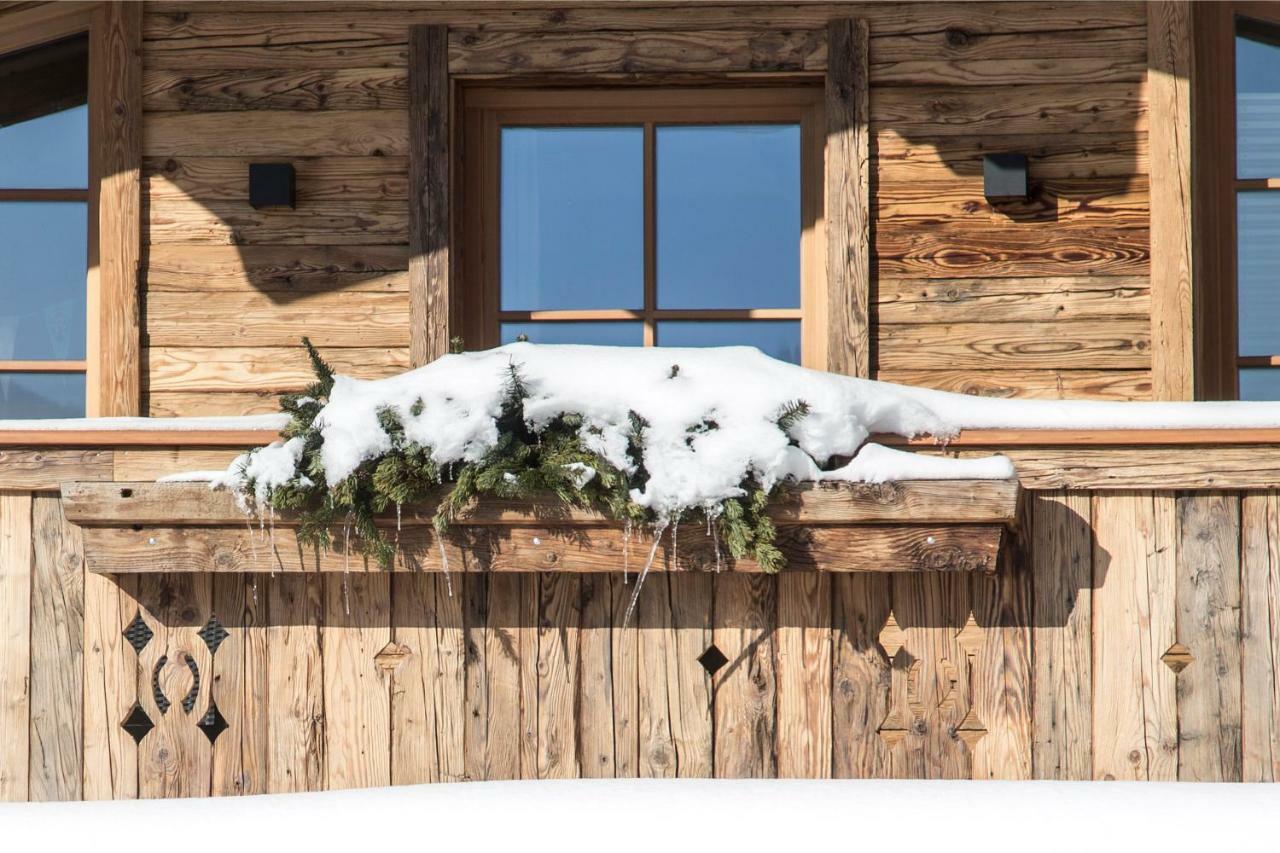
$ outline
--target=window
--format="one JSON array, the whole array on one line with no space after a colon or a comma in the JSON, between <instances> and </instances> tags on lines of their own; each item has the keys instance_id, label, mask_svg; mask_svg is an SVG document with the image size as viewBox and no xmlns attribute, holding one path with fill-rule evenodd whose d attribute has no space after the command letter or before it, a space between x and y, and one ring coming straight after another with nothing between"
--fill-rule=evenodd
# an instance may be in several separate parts
<instances>
[{"instance_id":1,"label":"window","mask_svg":"<svg viewBox=\"0 0 1280 853\"><path fill-rule=\"evenodd\" d=\"M1235 45L1236 162L1234 181L1236 236L1236 282L1238 313L1238 383L1240 400L1280 400L1280 28L1242 19L1236 24Z\"/></svg>"},{"instance_id":2,"label":"window","mask_svg":"<svg viewBox=\"0 0 1280 853\"><path fill-rule=\"evenodd\" d=\"M820 367L823 357L819 258L822 176L822 91L818 88L545 90L471 89L464 92L463 220L464 336L469 346L490 346L524 337L536 342L658 346L752 345L777 358Z\"/></svg>"},{"instance_id":3,"label":"window","mask_svg":"<svg viewBox=\"0 0 1280 853\"><path fill-rule=\"evenodd\" d=\"M89 233L87 65L87 38L80 37L0 58L0 418L78 417L85 414L87 263Z\"/></svg>"}]
</instances>

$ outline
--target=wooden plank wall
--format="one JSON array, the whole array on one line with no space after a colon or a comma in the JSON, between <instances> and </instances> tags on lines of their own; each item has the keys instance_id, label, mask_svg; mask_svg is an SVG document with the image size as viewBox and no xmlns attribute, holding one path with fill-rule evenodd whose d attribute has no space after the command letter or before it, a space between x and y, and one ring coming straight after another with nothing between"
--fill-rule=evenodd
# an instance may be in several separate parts
<instances>
[{"instance_id":1,"label":"wooden plank wall","mask_svg":"<svg viewBox=\"0 0 1280 853\"><path fill-rule=\"evenodd\" d=\"M1141 3L915 3L661 9L451 9L426 5L296 8L258 4L152 3L143 17L146 400L151 415L232 414L275 410L274 394L299 388L309 377L296 340L308 333L341 370L365 376L383 375L409 365L408 50L412 24L451 25L450 49L478 51L491 42L508 52L537 34L568 33L606 43L621 31L782 29L823 31L831 17L865 19L869 30L872 368L878 378L994 395L1139 399L1151 397L1146 11ZM254 211L247 203L247 164L253 161L291 161L299 176L297 210ZM1003 151L1026 152L1034 191L1027 202L991 204L982 195L982 154Z\"/></svg>"},{"instance_id":2,"label":"wooden plank wall","mask_svg":"<svg viewBox=\"0 0 1280 853\"><path fill-rule=\"evenodd\" d=\"M33 800L217 795L476 779L703 776L1199 780L1276 780L1280 761L1280 491L1048 491L1032 491L1008 568L994 578L933 575L658 575L645 583L632 625L622 624L635 576L555 574L453 575L148 575L125 579L84 574L80 530L66 522L53 493L7 491L0 502L0 798ZM135 705L155 724L138 746L120 725ZM228 727L212 744L197 724L215 705ZM139 616L151 636L137 652L122 633ZM714 644L727 660L712 676L698 660ZM214 617L228 633L215 649L200 634Z\"/></svg>"}]
</instances>

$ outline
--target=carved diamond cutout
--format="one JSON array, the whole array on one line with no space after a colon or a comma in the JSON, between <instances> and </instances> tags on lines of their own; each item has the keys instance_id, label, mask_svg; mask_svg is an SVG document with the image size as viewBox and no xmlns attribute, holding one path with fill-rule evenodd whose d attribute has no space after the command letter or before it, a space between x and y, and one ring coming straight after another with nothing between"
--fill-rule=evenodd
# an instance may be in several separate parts
<instances>
[{"instance_id":1,"label":"carved diamond cutout","mask_svg":"<svg viewBox=\"0 0 1280 853\"><path fill-rule=\"evenodd\" d=\"M986 735L988 731L983 723L976 714L975 710L971 708L956 728L955 735L966 744L968 748L972 749L976 743Z\"/></svg>"},{"instance_id":2,"label":"carved diamond cutout","mask_svg":"<svg viewBox=\"0 0 1280 853\"><path fill-rule=\"evenodd\" d=\"M155 665L152 675L152 682L153 698L158 709L163 716L172 704L165 695L160 684L160 675L168 659L166 655L162 655Z\"/></svg>"},{"instance_id":3,"label":"carved diamond cutout","mask_svg":"<svg viewBox=\"0 0 1280 853\"><path fill-rule=\"evenodd\" d=\"M906 638L905 632L897 623L894 616L891 612L878 636L878 640L888 659L892 660L903 646Z\"/></svg>"},{"instance_id":4,"label":"carved diamond cutout","mask_svg":"<svg viewBox=\"0 0 1280 853\"><path fill-rule=\"evenodd\" d=\"M221 714L215 703L211 700L209 708L197 724L198 728L205 734L211 744L215 741L219 735L229 727L225 719Z\"/></svg>"},{"instance_id":5,"label":"carved diamond cutout","mask_svg":"<svg viewBox=\"0 0 1280 853\"><path fill-rule=\"evenodd\" d=\"M698 662L710 676L714 676L729 660L720 649L712 644L697 658Z\"/></svg>"},{"instance_id":6,"label":"carved diamond cutout","mask_svg":"<svg viewBox=\"0 0 1280 853\"><path fill-rule=\"evenodd\" d=\"M389 642L374 657L375 664L384 674L391 675L395 674L412 653L411 649L406 645Z\"/></svg>"},{"instance_id":7,"label":"carved diamond cutout","mask_svg":"<svg viewBox=\"0 0 1280 853\"><path fill-rule=\"evenodd\" d=\"M198 634L205 643L211 654L215 654L223 641L228 637L229 633L214 614Z\"/></svg>"},{"instance_id":8,"label":"carved diamond cutout","mask_svg":"<svg viewBox=\"0 0 1280 853\"><path fill-rule=\"evenodd\" d=\"M121 726L138 744L154 728L154 724L139 704L135 702L126 718L121 722Z\"/></svg>"},{"instance_id":9,"label":"carved diamond cutout","mask_svg":"<svg viewBox=\"0 0 1280 853\"><path fill-rule=\"evenodd\" d=\"M122 633L126 640L134 650L136 654L140 654L152 638L154 634L142 618L139 611Z\"/></svg>"},{"instance_id":10,"label":"carved diamond cutout","mask_svg":"<svg viewBox=\"0 0 1280 853\"><path fill-rule=\"evenodd\" d=\"M1194 662L1194 658L1187 647L1180 643L1175 642L1161 657L1161 660L1176 674L1181 672L1189 665Z\"/></svg>"}]
</instances>

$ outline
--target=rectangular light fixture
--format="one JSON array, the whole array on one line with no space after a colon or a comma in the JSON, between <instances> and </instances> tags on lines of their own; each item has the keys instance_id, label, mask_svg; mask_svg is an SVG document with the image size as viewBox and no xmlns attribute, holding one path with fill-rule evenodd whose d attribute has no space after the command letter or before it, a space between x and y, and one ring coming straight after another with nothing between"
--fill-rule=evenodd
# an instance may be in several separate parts
<instances>
[{"instance_id":1,"label":"rectangular light fixture","mask_svg":"<svg viewBox=\"0 0 1280 853\"><path fill-rule=\"evenodd\" d=\"M275 207L295 208L295 174L293 165L288 163L251 163L249 167L249 201L251 206L256 209Z\"/></svg>"},{"instance_id":2,"label":"rectangular light fixture","mask_svg":"<svg viewBox=\"0 0 1280 853\"><path fill-rule=\"evenodd\" d=\"M1023 154L1013 153L984 155L984 197L993 201L1006 201L1027 199L1028 193L1027 157Z\"/></svg>"}]
</instances>

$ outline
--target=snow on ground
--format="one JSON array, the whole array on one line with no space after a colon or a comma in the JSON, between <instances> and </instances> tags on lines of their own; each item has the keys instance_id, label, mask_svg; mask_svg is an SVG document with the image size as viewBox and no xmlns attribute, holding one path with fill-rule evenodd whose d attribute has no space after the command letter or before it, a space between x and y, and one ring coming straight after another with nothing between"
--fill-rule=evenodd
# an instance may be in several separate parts
<instances>
[{"instance_id":1,"label":"snow on ground","mask_svg":"<svg viewBox=\"0 0 1280 853\"><path fill-rule=\"evenodd\" d=\"M557 782L485 782L250 797L131 802L0 805L0 822L7 849L118 851L195 846L210 850L265 851L359 851L369 849L480 851L589 851L596 853L691 851L903 851L1079 853L1122 851L1272 850L1280 821L1280 785L1141 783L669 780L586 780Z\"/></svg>"}]
</instances>

